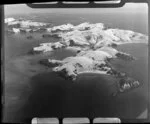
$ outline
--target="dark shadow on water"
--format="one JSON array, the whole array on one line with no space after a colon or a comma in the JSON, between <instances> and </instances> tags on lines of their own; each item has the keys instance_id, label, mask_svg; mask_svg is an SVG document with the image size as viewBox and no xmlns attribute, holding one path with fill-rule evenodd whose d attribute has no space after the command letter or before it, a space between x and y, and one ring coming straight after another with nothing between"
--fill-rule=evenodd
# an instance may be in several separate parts
<instances>
[{"instance_id":1,"label":"dark shadow on water","mask_svg":"<svg viewBox=\"0 0 150 124\"><path fill-rule=\"evenodd\" d=\"M47 73L46 73L35 75L37 76L32 77L30 84L32 89L32 92L27 102L24 106L22 110L21 110L23 115L22 117L22 121L29 121L34 117L56 117L60 118L69 117L87 117L91 118L98 117L115 117L130 118L134 118L138 116L141 112L143 112L146 107L146 103L145 99L136 92L132 92L125 94L118 95L117 97L112 97L111 94L116 90L115 86L109 86L104 84L107 84L106 79L101 79L100 77L98 81L96 78L92 78L86 77L85 78L81 77L76 82L68 81L65 80L60 77L58 77L55 73L51 72Z\"/></svg>"}]
</instances>

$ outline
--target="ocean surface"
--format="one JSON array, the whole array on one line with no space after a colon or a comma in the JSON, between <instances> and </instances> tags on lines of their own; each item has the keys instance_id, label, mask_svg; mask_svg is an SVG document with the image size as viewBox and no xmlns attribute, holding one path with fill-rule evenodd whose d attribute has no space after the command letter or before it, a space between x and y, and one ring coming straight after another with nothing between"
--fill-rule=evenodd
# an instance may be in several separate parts
<instances>
[{"instance_id":1,"label":"ocean surface","mask_svg":"<svg viewBox=\"0 0 150 124\"><path fill-rule=\"evenodd\" d=\"M33 39L26 39L31 34L10 34L12 35L5 34L5 57L5 76L4 91L5 95L4 116L4 122L26 122L30 121L34 117L56 117L60 118L69 117L87 117L91 118L98 117L118 117L126 119L133 119L138 118L141 114L147 110L148 94L148 45L143 43L139 44L126 44L118 46L117 49L124 52L129 53L137 58L137 60L132 62L123 61L119 60L112 60L111 63L113 67L120 71L125 72L132 77L140 81L141 85L140 87L128 92L120 94L115 97L110 96L116 91L116 84L115 86L116 79L110 76L95 74L85 74L79 75L76 82L67 81L53 73L50 68L40 65L38 61L43 58L49 58L62 59L69 56L73 56L76 54L72 51L68 50L59 50L45 54L46 55L40 54L33 55L28 52L34 47L37 46L42 42L55 42L59 39L55 38L43 38L41 33L32 33ZM41 15L35 14L37 16L27 15L18 15L15 17L24 17L38 21L46 22L50 22L54 25L58 25L66 23L78 24L86 21L94 23L98 22L102 22L111 26L123 29L129 29L141 33L148 34L147 27L147 18L143 15L134 15L130 14L124 15L113 15L108 13L104 15L99 15L94 14L90 15L83 15L81 14L71 15L66 14L62 15L50 14ZM146 118L148 114L144 114L141 118ZM141 17L146 19L137 19Z\"/></svg>"},{"instance_id":2,"label":"ocean surface","mask_svg":"<svg viewBox=\"0 0 150 124\"><path fill-rule=\"evenodd\" d=\"M7 15L4 17L14 17L18 18L20 17L28 19L31 19L40 22L47 22L53 24L54 26L63 24L70 23L76 25L77 25L84 22L97 23L103 23L108 26L114 28L119 28L123 29L132 30L139 33L148 34L148 16L147 12L139 13L134 12L133 14L132 12L116 13L106 12L101 10L99 13L91 13L93 14L85 13L69 13L71 12L65 13L46 13L40 14L36 13L32 13L21 15L23 14L11 15Z\"/></svg>"}]
</instances>

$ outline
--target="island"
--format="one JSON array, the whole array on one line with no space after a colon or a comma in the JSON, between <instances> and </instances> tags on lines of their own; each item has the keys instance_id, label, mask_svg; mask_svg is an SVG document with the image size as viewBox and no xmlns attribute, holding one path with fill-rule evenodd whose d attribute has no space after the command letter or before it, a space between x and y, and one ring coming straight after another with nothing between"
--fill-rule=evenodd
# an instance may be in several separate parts
<instances>
[{"instance_id":1,"label":"island","mask_svg":"<svg viewBox=\"0 0 150 124\"><path fill-rule=\"evenodd\" d=\"M4 20L7 31L7 32L12 33L24 33L31 32L29 33L34 32L42 32L47 30L47 28L52 26L53 25L49 23L37 22L31 20L27 20L23 18L16 19L12 18L7 18Z\"/></svg>"},{"instance_id":2,"label":"island","mask_svg":"<svg viewBox=\"0 0 150 124\"><path fill-rule=\"evenodd\" d=\"M49 37L53 36L59 38L58 41L54 42L41 43L40 45L32 49L32 53L40 53L44 54L44 53L53 51L57 49L71 49L76 51L76 56L68 57L62 60L46 59L40 60L40 63L53 69L51 70L56 73L63 78L75 82L78 76L83 73L95 73L112 76L118 79L116 83L118 87L118 94L140 86L140 82L126 74L127 73L117 71L116 69L111 66L110 61L112 59L121 59L127 61L133 61L137 59L135 57L127 53L122 52L117 50L117 46L122 44L131 43L148 43L148 36L140 33L129 30L123 30L118 28L114 29L106 26L102 23L91 24L88 22L82 23L78 25L66 24L50 27L50 24L46 23L42 23L26 20L16 20L11 18L4 21L9 27L12 32L19 33L23 29L27 31L34 31L41 30L47 33L42 37ZM15 26L19 24L19 28Z\"/></svg>"}]
</instances>

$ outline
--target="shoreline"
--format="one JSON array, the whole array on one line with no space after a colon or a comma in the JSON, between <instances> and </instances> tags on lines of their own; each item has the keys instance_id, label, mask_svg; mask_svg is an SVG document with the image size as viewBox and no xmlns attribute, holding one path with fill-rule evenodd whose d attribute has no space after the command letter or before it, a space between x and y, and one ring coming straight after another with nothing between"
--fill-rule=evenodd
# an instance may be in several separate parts
<instances>
[{"instance_id":1,"label":"shoreline","mask_svg":"<svg viewBox=\"0 0 150 124\"><path fill-rule=\"evenodd\" d=\"M110 75L103 71L81 71L83 72L79 72L77 75L77 76L81 74L97 74L106 75Z\"/></svg>"},{"instance_id":2,"label":"shoreline","mask_svg":"<svg viewBox=\"0 0 150 124\"><path fill-rule=\"evenodd\" d=\"M111 82L105 82L106 81L102 79L106 74L99 73L99 71L95 71L94 73L90 71L85 71L80 73L81 75L88 74L95 75L99 74L103 76L103 77L99 77L96 79L100 79L98 81L94 78L85 79L83 77L79 82L81 83L76 83L72 84L71 82L64 80L61 78L54 75L56 74L51 73L43 72L42 73L40 69L45 67L38 68L41 66L39 64L35 69L35 70L39 70L40 74L40 75L36 74L31 76L35 79L30 80L32 81L30 82L25 82L27 86L28 85L31 86L32 90L31 94L28 93L30 92L26 92L26 87L22 86L23 88L21 91L21 98L24 99L24 95L29 95L29 99L26 100L28 101L23 101L23 103L18 103L19 102L15 101L17 106L21 106L21 104L24 104L24 110L28 111L27 112L22 118L23 119L27 117L28 115L32 117L32 116L39 115L43 116L42 114L54 116L60 115L59 116L69 115L68 113L72 114L73 115L79 114L80 116L80 112L81 110L81 115L88 116L90 117L94 115L95 116L103 115L103 113L102 112L105 106L108 111L104 115L110 115L108 114L115 116L115 115L122 116L126 118L133 118L137 116L146 106L145 103L146 103L145 98L146 100L145 92L147 92L146 88L141 87L134 90L125 94L118 95L116 98L110 98L110 102L105 102L106 104L110 104L110 106L106 106L102 104L102 101L105 100L104 96L106 95L101 95L102 91L104 90L104 94L108 92L112 92L112 87L104 87L108 90L105 91L101 86L103 86L103 84L99 83L99 81L103 82L107 85L112 84L111 79L113 78L106 78ZM28 72L28 67L33 71L34 71L34 63L32 63L32 66L27 66L29 65L27 64L23 65L21 60L19 65L16 63L20 61L15 61L17 66L23 66L25 67L21 70L25 74L31 74L29 73ZM9 90L15 91L19 93L18 89L19 85L14 85L13 83L8 87L8 91L10 87L11 89ZM8 110L15 112L15 105L14 103L11 107L11 102L7 104L9 104ZM11 83L12 82L14 81L13 77L9 77L9 75L7 75ZM15 113L12 118L17 119L17 114L19 113ZM65 109L65 112L59 113L59 109L61 110ZM123 45L132 43L123 43L118 46ZM13 96L17 95L13 92L11 92L12 96ZM21 82L21 79L20 81L16 80L16 84ZM144 78L140 74L139 77L143 78L142 80L144 80ZM133 109L133 111L128 111L129 108ZM77 105L73 104L77 101L78 101ZM48 106L53 111L47 109ZM124 104L119 104L120 102L124 102ZM40 111L36 109L40 107ZM14 73L18 76L19 76L16 72ZM146 84L143 85L147 85L146 82L142 81ZM132 44L140 44L138 43L133 43ZM15 67L11 66L9 67L13 68ZM57 103L59 102L63 104L61 104ZM56 108L54 106L57 104ZM90 109L86 109L90 107L91 105ZM24 77L22 74L22 78ZM83 82L84 86L82 84ZM62 53L63 55L63 50ZM9 60L12 61L14 60ZM138 73L137 76L138 78ZM38 102L41 101L43 102ZM115 111L110 111L113 110Z\"/></svg>"}]
</instances>

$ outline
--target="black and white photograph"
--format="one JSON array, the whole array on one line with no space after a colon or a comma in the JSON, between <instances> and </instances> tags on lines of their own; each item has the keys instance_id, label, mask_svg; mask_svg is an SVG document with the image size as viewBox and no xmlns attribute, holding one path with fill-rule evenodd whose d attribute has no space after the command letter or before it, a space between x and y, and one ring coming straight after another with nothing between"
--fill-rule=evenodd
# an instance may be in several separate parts
<instances>
[{"instance_id":1,"label":"black and white photograph","mask_svg":"<svg viewBox=\"0 0 150 124\"><path fill-rule=\"evenodd\" d=\"M126 3L124 6L116 8L32 8L24 4L18 4L4 5L4 82L3 93L4 97L3 112L3 116L2 121L5 123L24 123L31 122L32 119L36 117L43 118L57 118L59 119L75 117L94 119L96 117L108 117L124 119L148 119L148 97L149 93L148 88L148 3Z\"/></svg>"}]
</instances>

